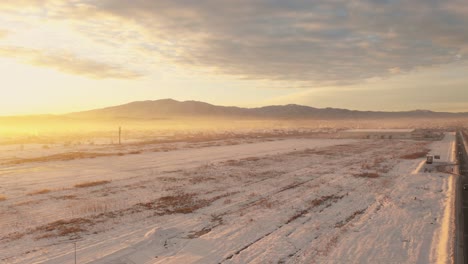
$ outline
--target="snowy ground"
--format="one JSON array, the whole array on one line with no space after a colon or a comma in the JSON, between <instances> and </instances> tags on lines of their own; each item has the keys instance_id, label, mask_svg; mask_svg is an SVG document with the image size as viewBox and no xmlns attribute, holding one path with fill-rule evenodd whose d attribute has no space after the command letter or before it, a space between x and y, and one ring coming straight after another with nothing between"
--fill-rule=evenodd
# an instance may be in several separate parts
<instances>
[{"instance_id":1,"label":"snowy ground","mask_svg":"<svg viewBox=\"0 0 468 264\"><path fill-rule=\"evenodd\" d=\"M93 158L62 160L63 149L37 147L22 158L20 150L2 151L0 173L0 197L5 197L0 203L0 263L74 263L75 251L79 263L314 263L451 263L453 247L451 239L453 232L453 177L436 169L437 165L451 161L454 135L448 133L443 140L434 142L386 140L346 140L295 138L241 142L225 142L136 147L130 146L117 149L80 149L81 152L106 153ZM420 152L426 148L442 156L438 164L426 165L423 158L403 159L404 155ZM57 154L50 160L23 160Z\"/></svg>"}]
</instances>

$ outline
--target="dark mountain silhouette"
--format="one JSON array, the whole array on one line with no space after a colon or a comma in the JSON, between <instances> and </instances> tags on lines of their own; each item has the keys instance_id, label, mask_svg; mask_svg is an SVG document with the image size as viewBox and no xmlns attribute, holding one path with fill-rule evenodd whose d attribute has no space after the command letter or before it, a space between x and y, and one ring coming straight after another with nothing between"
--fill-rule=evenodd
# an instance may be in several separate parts
<instances>
[{"instance_id":1,"label":"dark mountain silhouette","mask_svg":"<svg viewBox=\"0 0 468 264\"><path fill-rule=\"evenodd\" d=\"M256 108L247 108L219 106L197 101L186 101L182 102L171 99L163 99L154 101L138 101L122 105L87 111L68 114L65 117L74 118L118 118L141 119L154 119L183 117L187 118L196 117L235 118L266 118L270 119L279 118L304 119L312 118L317 119L379 118L443 118L468 117L468 113L459 113L437 112L426 110L421 110L394 112L370 111L361 111L333 108L317 108L306 106L293 104L268 106Z\"/></svg>"}]
</instances>

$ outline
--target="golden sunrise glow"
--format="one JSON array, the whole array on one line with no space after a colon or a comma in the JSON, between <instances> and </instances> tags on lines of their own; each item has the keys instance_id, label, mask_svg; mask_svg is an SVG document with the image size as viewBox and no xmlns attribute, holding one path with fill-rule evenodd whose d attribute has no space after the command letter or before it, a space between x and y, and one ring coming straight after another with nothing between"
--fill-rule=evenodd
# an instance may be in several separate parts
<instances>
[{"instance_id":1,"label":"golden sunrise glow","mask_svg":"<svg viewBox=\"0 0 468 264\"><path fill-rule=\"evenodd\" d=\"M468 258L467 173L468 121L468 1L456 0L143 0L0 0L0 264L45 263L49 264L96 263L456 263Z\"/></svg>"},{"instance_id":2,"label":"golden sunrise glow","mask_svg":"<svg viewBox=\"0 0 468 264\"><path fill-rule=\"evenodd\" d=\"M378 9L377 4L368 3L360 8L343 3L333 7L325 3L321 8L329 11L329 17L318 19L322 11L313 4L304 4L276 7L274 3L263 5L243 3L236 7L226 3L204 3L185 5L176 1L170 3L118 1L69 1L49 0L41 1L25 0L21 1L3 1L0 5L0 68L2 75L0 115L64 113L114 105L132 101L166 98L204 101L221 105L257 106L296 103L319 107L333 107L363 110L401 110L424 109L444 111L467 111L467 93L463 91L468 83L466 58L467 47L454 36L447 36L447 31L438 31L429 25L436 22L443 29L447 14L442 12L426 14L421 8L421 16L427 20L423 25L390 1L385 3L392 12ZM383 18L389 16L395 11L407 16L416 27L426 30L426 35L416 34L401 21L383 21L380 28L369 27L362 19L372 14L378 10ZM444 8L455 17L464 16L449 0ZM211 12L212 7L218 10L224 21ZM248 5L256 10L255 17L246 10ZM282 20L266 22L270 15ZM426 5L417 1L410 6ZM273 15L267 12L271 9L278 10ZM462 35L467 33L463 30L454 34ZM251 18L244 21L242 16Z\"/></svg>"}]
</instances>

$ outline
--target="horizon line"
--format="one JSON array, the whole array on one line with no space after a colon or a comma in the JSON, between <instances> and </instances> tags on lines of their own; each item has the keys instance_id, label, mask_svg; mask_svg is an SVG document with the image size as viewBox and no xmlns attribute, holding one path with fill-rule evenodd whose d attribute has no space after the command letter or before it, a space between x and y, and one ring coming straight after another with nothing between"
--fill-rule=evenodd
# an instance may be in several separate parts
<instances>
[{"instance_id":1,"label":"horizon line","mask_svg":"<svg viewBox=\"0 0 468 264\"><path fill-rule=\"evenodd\" d=\"M209 104L214 106L223 107L235 107L243 109L255 109L274 106L288 106L293 105L313 108L323 110L330 109L343 110L357 112L364 112L387 113L419 112L443 113L454 114L464 114L468 113L468 111L437 111L428 109L394 110L360 110L344 108L328 107L319 108L313 106L294 103L280 104L274 104L252 107L243 107L235 105L231 105L215 104L203 101L193 100L179 100L171 98L161 98L163 99L145 100L138 100L120 104L106 106L69 112L53 113L22 114L0 115L1 118L10 117L22 117L55 116L61 116L104 109L108 108L117 107L134 103L145 102L169 101L169 100L181 103L191 102L195 102Z\"/></svg>"}]
</instances>

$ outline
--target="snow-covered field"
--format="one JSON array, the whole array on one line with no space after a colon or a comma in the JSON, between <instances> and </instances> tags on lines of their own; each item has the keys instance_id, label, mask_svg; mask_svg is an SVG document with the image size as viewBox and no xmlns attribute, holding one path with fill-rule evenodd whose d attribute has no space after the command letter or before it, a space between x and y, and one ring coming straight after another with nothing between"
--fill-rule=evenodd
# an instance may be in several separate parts
<instances>
[{"instance_id":1,"label":"snow-covered field","mask_svg":"<svg viewBox=\"0 0 468 264\"><path fill-rule=\"evenodd\" d=\"M437 164L426 165L423 158L401 158L406 155L430 149L432 153L441 155L440 163L451 161L454 135L448 133L442 141L359 140L294 138L236 142L199 143L164 146L132 146L80 149L82 153L106 153L101 156L69 159L59 154L67 151L59 147L43 148L30 146L26 156L22 156L23 150L2 148L0 172L0 263L75 263L75 246L77 263L384 263L451 263L453 251L453 175L436 171ZM58 155L48 159L33 159L45 155Z\"/></svg>"}]
</instances>

